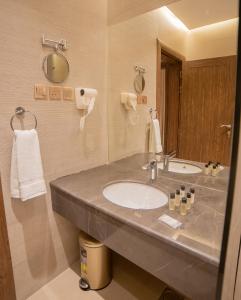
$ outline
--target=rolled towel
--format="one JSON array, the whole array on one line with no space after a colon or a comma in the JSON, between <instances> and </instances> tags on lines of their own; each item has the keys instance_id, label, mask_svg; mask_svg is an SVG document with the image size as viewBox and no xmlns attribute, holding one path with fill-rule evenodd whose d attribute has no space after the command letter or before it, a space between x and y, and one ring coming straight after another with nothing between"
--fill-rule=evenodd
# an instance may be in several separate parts
<instances>
[{"instance_id":1,"label":"rolled towel","mask_svg":"<svg viewBox=\"0 0 241 300\"><path fill-rule=\"evenodd\" d=\"M25 201L30 199L41 195L46 194L46 187L43 175L42 163L41 158L38 136L36 130L32 129L33 130L15 130L14 135L12 153L10 182L11 192L11 196L14 198L18 198Z\"/></svg>"}]
</instances>

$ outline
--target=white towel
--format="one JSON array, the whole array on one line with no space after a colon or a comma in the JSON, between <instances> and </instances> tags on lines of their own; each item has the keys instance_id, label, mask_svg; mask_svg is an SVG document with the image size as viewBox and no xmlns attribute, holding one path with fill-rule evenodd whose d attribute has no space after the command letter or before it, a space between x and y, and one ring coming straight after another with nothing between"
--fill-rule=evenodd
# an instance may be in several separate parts
<instances>
[{"instance_id":1,"label":"white towel","mask_svg":"<svg viewBox=\"0 0 241 300\"><path fill-rule=\"evenodd\" d=\"M24 201L41 195L46 194L46 187L45 182L43 177L43 173L41 157L38 136L36 130L32 129L33 130L15 130L14 135L12 152L10 185L11 187L11 196L14 198L18 198Z\"/></svg>"},{"instance_id":2,"label":"white towel","mask_svg":"<svg viewBox=\"0 0 241 300\"><path fill-rule=\"evenodd\" d=\"M163 152L163 149L161 139L161 135L159 121L158 119L154 119L151 121L150 128L149 145L149 151L151 152L158 153Z\"/></svg>"}]
</instances>

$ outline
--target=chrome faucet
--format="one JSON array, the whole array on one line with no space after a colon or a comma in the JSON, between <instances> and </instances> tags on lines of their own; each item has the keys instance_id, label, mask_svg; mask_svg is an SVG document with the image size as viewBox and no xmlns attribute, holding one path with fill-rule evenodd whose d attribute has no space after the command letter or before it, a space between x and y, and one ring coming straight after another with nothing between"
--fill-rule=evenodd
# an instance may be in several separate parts
<instances>
[{"instance_id":1,"label":"chrome faucet","mask_svg":"<svg viewBox=\"0 0 241 300\"><path fill-rule=\"evenodd\" d=\"M147 168L149 171L150 169L150 179L151 181L155 181L157 178L158 173L158 169L157 160L153 159L155 160L152 160L148 163Z\"/></svg>"},{"instance_id":2,"label":"chrome faucet","mask_svg":"<svg viewBox=\"0 0 241 300\"><path fill-rule=\"evenodd\" d=\"M170 160L176 156L176 151L171 151L173 152L169 152L168 154L163 154L163 170L168 171L169 169L169 164Z\"/></svg>"},{"instance_id":3,"label":"chrome faucet","mask_svg":"<svg viewBox=\"0 0 241 300\"><path fill-rule=\"evenodd\" d=\"M150 172L150 179L151 181L155 181L157 179L158 175L158 163L157 159L154 159L149 162L150 163L145 164L142 168L144 170L149 170ZM163 162L163 170L168 171L169 169L169 164L170 160L176 156L176 151L172 151L167 154L161 153L157 153L155 154L161 156L161 158Z\"/></svg>"}]
</instances>

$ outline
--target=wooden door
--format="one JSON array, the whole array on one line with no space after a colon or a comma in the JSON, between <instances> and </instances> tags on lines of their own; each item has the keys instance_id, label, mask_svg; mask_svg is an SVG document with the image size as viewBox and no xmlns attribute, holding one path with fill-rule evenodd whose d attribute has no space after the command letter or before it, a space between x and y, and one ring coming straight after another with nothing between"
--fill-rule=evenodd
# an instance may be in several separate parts
<instances>
[{"instance_id":1,"label":"wooden door","mask_svg":"<svg viewBox=\"0 0 241 300\"><path fill-rule=\"evenodd\" d=\"M236 81L236 56L225 57L185 62L183 65L182 89L179 134L179 158L203 162L207 162L211 160L220 162L225 165L229 165L231 142L231 138L227 127L220 127L223 125L232 125L233 121Z\"/></svg>"},{"instance_id":2,"label":"wooden door","mask_svg":"<svg viewBox=\"0 0 241 300\"><path fill-rule=\"evenodd\" d=\"M10 253L8 237L6 225L5 211L4 210L3 199L1 185L1 180L0 183L0 299L3 300L14 300L16 299L15 292L15 288L14 284L12 266Z\"/></svg>"}]
</instances>

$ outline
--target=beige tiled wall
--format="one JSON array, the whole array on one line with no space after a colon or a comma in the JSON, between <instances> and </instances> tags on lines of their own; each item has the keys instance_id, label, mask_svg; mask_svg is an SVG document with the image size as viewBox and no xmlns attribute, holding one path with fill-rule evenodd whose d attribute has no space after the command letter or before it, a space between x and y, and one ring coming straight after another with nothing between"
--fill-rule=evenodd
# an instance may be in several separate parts
<instances>
[{"instance_id":1,"label":"beige tiled wall","mask_svg":"<svg viewBox=\"0 0 241 300\"><path fill-rule=\"evenodd\" d=\"M9 188L10 156L13 136L9 124L10 118L17 106L22 105L27 109L35 113L38 120L38 131L41 148L44 172L47 183L55 178L90 167L106 163L108 150L107 141L106 92L107 12L107 0L98 0L78 1L74 0L64 1L53 0L49 1L23 0L0 0L0 16L1 22L0 39L1 43L0 50L1 63L0 68L1 77L0 86L0 165L4 194L4 198L17 295L17 299L24 299L63 270L78 257L77 230L65 220L53 213L51 206L50 193L44 196L25 203L11 200ZM86 129L82 134L79 130L79 113L72 102L34 101L33 96L33 87L35 83L51 84L45 79L42 69L42 61L44 56L52 50L42 48L40 41L43 33L48 37L55 39L66 38L71 46L65 54L70 62L70 76L64 84L70 86L86 86L98 89L98 96L95 109L87 120Z\"/></svg>"}]
</instances>

